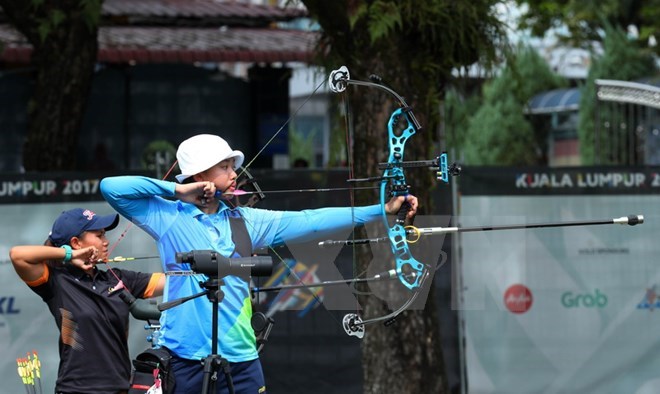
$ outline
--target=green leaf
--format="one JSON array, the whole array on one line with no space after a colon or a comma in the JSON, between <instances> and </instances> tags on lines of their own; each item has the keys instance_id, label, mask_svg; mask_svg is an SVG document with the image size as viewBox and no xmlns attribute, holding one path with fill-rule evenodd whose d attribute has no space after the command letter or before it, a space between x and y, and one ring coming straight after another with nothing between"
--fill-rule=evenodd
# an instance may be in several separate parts
<instances>
[{"instance_id":1,"label":"green leaf","mask_svg":"<svg viewBox=\"0 0 660 394\"><path fill-rule=\"evenodd\" d=\"M351 30L353 30L358 22L364 18L368 13L368 6L365 4L360 4L354 13L350 14L348 18Z\"/></svg>"},{"instance_id":2,"label":"green leaf","mask_svg":"<svg viewBox=\"0 0 660 394\"><path fill-rule=\"evenodd\" d=\"M401 28L402 24L402 17L396 5L385 1L377 1L369 8L369 17L370 23L369 30L371 42L374 43L380 39L385 37L396 30Z\"/></svg>"},{"instance_id":3,"label":"green leaf","mask_svg":"<svg viewBox=\"0 0 660 394\"><path fill-rule=\"evenodd\" d=\"M38 21L38 25L37 29L41 43L45 42L47 38L51 31L51 26L48 20L42 19Z\"/></svg>"},{"instance_id":4,"label":"green leaf","mask_svg":"<svg viewBox=\"0 0 660 394\"><path fill-rule=\"evenodd\" d=\"M101 16L102 4L102 0L80 0L80 4L82 11L82 18L84 22L90 30L95 29L99 24Z\"/></svg>"},{"instance_id":5,"label":"green leaf","mask_svg":"<svg viewBox=\"0 0 660 394\"><path fill-rule=\"evenodd\" d=\"M63 22L66 18L66 14L60 10L56 9L51 12L50 17L50 21L51 27L55 28Z\"/></svg>"}]
</instances>

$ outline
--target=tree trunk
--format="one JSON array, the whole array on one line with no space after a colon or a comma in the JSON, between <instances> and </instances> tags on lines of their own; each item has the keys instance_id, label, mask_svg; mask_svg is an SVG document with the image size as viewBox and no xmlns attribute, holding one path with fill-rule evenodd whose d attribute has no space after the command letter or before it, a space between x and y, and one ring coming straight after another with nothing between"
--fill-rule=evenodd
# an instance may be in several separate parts
<instances>
[{"instance_id":1,"label":"tree trunk","mask_svg":"<svg viewBox=\"0 0 660 394\"><path fill-rule=\"evenodd\" d=\"M390 392L395 393L447 393L446 374L440 342L434 287L430 278L415 305L423 310L406 311L397 320L395 324L385 327L381 324L368 325L362 345L363 355L364 393ZM398 107L393 98L382 94L377 89L358 87L351 90L351 108L355 125L353 160L356 177L378 176L377 163L387 161L387 123L392 111ZM386 296L389 305L380 297L369 295L360 297L362 320L385 315L402 305L413 293L395 280L386 284L385 294L398 296ZM388 246L382 246L389 251L379 253L375 258L369 247L358 249L356 259L356 273L380 271L392 268L394 260ZM407 181L412 186L411 193L419 198L420 212L433 212L429 192L431 185L428 171L413 169L405 172ZM430 140L427 130L423 130L408 140L404 154L406 160L429 160ZM431 249L423 246L411 250L414 258L435 267L437 257L432 254L417 255L418 251ZM371 205L377 198L374 193L361 193L356 200L356 205ZM399 86L398 81L387 81L390 85ZM415 113L421 123L426 117ZM358 72L352 76L358 80L359 70L353 70ZM379 266L375 270L371 263Z\"/></svg>"},{"instance_id":2,"label":"tree trunk","mask_svg":"<svg viewBox=\"0 0 660 394\"><path fill-rule=\"evenodd\" d=\"M24 0L0 0L0 4L14 27L26 37L33 47L32 58L32 65L35 69L34 76L34 90L27 109L28 122L23 154L23 166L26 171L72 170L76 168L76 150L78 146L78 136L85 111L85 106L91 85L98 48L97 39L98 27L97 23L101 5L100 0L51 2L41 4Z\"/></svg>"},{"instance_id":3,"label":"tree trunk","mask_svg":"<svg viewBox=\"0 0 660 394\"><path fill-rule=\"evenodd\" d=\"M430 287L428 294L422 292L420 302L425 306L423 310L404 312L392 326L384 327L381 323L369 326L362 344L362 356L365 393L445 393L445 369L440 344L435 294L431 280L426 282ZM383 101L382 96L371 89L363 89L354 101L353 111L360 116L354 116L356 125L354 158L356 165L356 174L372 174L380 162L386 161L387 122L392 111L395 107L392 98L388 97ZM397 301L388 306L378 296L361 296L360 302L364 319L386 315L414 294L395 280L387 285L391 287L387 294L400 293ZM410 192L419 198L420 212L432 212L431 199L427 191L430 187L420 187L427 172L406 171L406 178L413 186ZM428 138L418 134L410 138L406 146L404 158L408 160L428 160ZM372 252L361 250L357 258L357 272L363 272L379 259L370 259ZM390 251L381 268L386 269L395 262ZM357 205L366 205L374 202L374 196L357 200ZM437 261L425 261L415 255L413 249L413 257L434 266Z\"/></svg>"},{"instance_id":4,"label":"tree trunk","mask_svg":"<svg viewBox=\"0 0 660 394\"><path fill-rule=\"evenodd\" d=\"M457 8L454 1L396 1L376 2L368 0L302 0L324 30L324 36L317 46L321 61L331 70L346 64L353 79L365 80L373 73L382 76L386 84L405 97L423 127L428 127L409 139L405 151L405 160L427 160L436 157L439 152L429 155L433 145L432 131L439 123L438 102L457 55L465 57L473 52L465 51L468 41L457 43L462 36L448 36L443 33L455 31L448 22L460 20L462 29L463 18L450 16ZM404 312L394 324L384 328L382 324L367 325L362 345L362 359L365 393L447 393L447 378L441 346L435 296L431 278L415 303L419 310ZM352 136L352 159L355 177L380 176L377 163L387 160L387 121L397 106L395 100L376 88L350 87L347 95L350 99L354 132ZM401 306L413 293L396 281L389 281L382 297L372 295L360 296L361 316L364 320L375 317L382 317ZM419 198L420 208L417 214L434 213L430 197L432 177L429 171L412 169L404 171L412 193ZM372 266L390 270L394 264L392 253L376 246L371 249L367 246L357 249L355 273L374 272ZM398 12L403 15L398 30L376 43L371 33L381 31L389 18ZM420 261L435 266L438 256L419 256L432 248L422 246L413 250L412 255ZM376 193L356 193L356 205L373 204L377 199ZM437 12L429 17L426 12L432 8ZM375 14L368 16L363 13L367 8ZM423 11L417 16L410 16L418 9ZM471 56L468 65L477 59ZM428 40L429 36L442 39ZM367 291L370 287L365 286L361 289Z\"/></svg>"}]
</instances>

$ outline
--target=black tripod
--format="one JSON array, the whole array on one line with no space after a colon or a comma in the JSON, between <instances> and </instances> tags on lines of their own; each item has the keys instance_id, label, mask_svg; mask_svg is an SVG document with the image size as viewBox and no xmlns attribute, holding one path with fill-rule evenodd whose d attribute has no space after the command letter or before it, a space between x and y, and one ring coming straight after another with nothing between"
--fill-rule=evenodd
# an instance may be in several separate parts
<instances>
[{"instance_id":1,"label":"black tripod","mask_svg":"<svg viewBox=\"0 0 660 394\"><path fill-rule=\"evenodd\" d=\"M206 357L203 361L203 381L201 394L215 394L217 389L218 371L222 368L226 380L229 393L235 394L229 363L226 359L217 354L218 338L218 311L219 303L224 298L224 294L220 288L224 283L223 279L211 278L205 282L201 282L200 286L205 289L206 295L213 304L212 323L212 333L211 354Z\"/></svg>"},{"instance_id":2,"label":"black tripod","mask_svg":"<svg viewBox=\"0 0 660 394\"><path fill-rule=\"evenodd\" d=\"M203 381L201 394L215 394L217 389L218 372L222 369L226 380L229 394L235 393L228 360L217 354L218 340L218 313L219 303L224 297L224 293L220 288L225 282L221 279L211 277L206 282L199 282L200 286L205 289L203 292L164 303L158 305L158 309L162 311L181 304L189 300L206 295L209 300L213 303L212 324L212 335L211 354L206 357L203 361Z\"/></svg>"}]
</instances>

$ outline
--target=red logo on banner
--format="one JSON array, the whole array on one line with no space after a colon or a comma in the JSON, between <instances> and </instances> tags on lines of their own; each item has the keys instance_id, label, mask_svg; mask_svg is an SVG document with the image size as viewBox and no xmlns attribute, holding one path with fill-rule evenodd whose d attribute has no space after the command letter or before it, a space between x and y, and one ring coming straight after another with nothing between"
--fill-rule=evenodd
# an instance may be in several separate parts
<instances>
[{"instance_id":1,"label":"red logo on banner","mask_svg":"<svg viewBox=\"0 0 660 394\"><path fill-rule=\"evenodd\" d=\"M527 312L532 306L533 299L531 291L525 286L521 284L516 284L509 287L504 294L504 303L508 310L513 313L519 314Z\"/></svg>"}]
</instances>

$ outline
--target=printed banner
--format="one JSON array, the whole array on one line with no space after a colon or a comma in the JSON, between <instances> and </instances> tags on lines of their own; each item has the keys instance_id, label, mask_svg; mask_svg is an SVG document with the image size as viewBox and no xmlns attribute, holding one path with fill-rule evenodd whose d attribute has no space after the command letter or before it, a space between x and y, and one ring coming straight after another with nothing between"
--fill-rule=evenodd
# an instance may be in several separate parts
<instances>
[{"instance_id":1,"label":"printed banner","mask_svg":"<svg viewBox=\"0 0 660 394\"><path fill-rule=\"evenodd\" d=\"M513 168L491 167L469 167L464 169L458 179L461 185L461 190L464 195L532 195L621 194L652 194L660 192L660 169L653 167L636 168L626 167L578 167L550 169L546 168Z\"/></svg>"},{"instance_id":2,"label":"printed banner","mask_svg":"<svg viewBox=\"0 0 660 394\"><path fill-rule=\"evenodd\" d=\"M95 201L104 201L99 190L99 185L102 178L112 174L94 174L74 172L44 174L38 173L14 174L3 174L0 180L0 204L45 203Z\"/></svg>"},{"instance_id":3,"label":"printed banner","mask_svg":"<svg viewBox=\"0 0 660 394\"><path fill-rule=\"evenodd\" d=\"M659 294L660 284L660 243L656 240L660 229L660 196L647 193L653 186L653 171L632 171L618 184L614 172L604 176L610 183L593 183L595 189L602 193L609 188L610 194L580 195L589 184L582 184L577 173L561 170L544 170L546 181L528 171L523 178L514 170L500 169L494 177L487 179L485 184L495 186L496 191L489 195L483 184L475 194L467 188L475 179L461 179L462 193L459 226L572 221L612 218L643 213L646 223L636 226L608 225L466 233L460 235L462 287L461 313L465 324L465 364L468 393L660 393L660 336L655 328L660 326ZM527 196L539 181L546 196ZM625 192L626 187L636 191L634 196ZM582 174L599 172L582 168ZM558 187L563 195L552 195ZM479 181L487 177L480 172Z\"/></svg>"}]
</instances>

